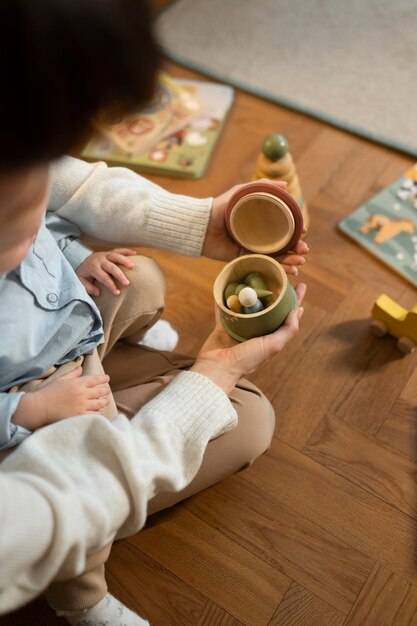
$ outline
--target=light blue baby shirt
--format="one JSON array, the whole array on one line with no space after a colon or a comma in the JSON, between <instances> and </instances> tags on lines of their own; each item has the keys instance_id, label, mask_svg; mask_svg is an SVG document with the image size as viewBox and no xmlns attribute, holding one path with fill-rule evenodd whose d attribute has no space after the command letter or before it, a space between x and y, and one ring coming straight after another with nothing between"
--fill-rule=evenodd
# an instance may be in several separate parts
<instances>
[{"instance_id":1,"label":"light blue baby shirt","mask_svg":"<svg viewBox=\"0 0 417 626\"><path fill-rule=\"evenodd\" d=\"M5 275L0 275L0 449L9 448L18 444L31 433L24 428L11 423L11 419L24 392L6 393L13 386L37 378L53 365L59 365L92 351L98 344L103 342L103 329L100 314L95 304L76 275L74 270L92 252L78 240L80 233L78 227L53 213L47 213L27 256L18 268Z\"/></svg>"}]
</instances>

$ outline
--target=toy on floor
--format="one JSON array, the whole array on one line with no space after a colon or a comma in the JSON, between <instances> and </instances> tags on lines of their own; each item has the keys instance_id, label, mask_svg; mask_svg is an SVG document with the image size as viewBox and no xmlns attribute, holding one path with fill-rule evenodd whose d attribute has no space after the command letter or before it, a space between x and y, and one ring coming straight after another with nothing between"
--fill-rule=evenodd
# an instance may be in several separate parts
<instances>
[{"instance_id":1,"label":"toy on floor","mask_svg":"<svg viewBox=\"0 0 417 626\"><path fill-rule=\"evenodd\" d=\"M397 344L398 349L405 354L411 353L415 350L417 343L417 305L413 306L410 310L404 308L386 295L383 294L378 297L373 306L371 314L373 320L371 326L371 330L374 335L378 337L383 337L387 332L398 339Z\"/></svg>"},{"instance_id":2,"label":"toy on floor","mask_svg":"<svg viewBox=\"0 0 417 626\"><path fill-rule=\"evenodd\" d=\"M399 189L397 189L396 195L400 200L405 201L410 201L414 209L417 209L417 170L416 165L407 171L405 180L402 183Z\"/></svg>"},{"instance_id":3,"label":"toy on floor","mask_svg":"<svg viewBox=\"0 0 417 626\"><path fill-rule=\"evenodd\" d=\"M402 233L406 233L411 234L415 232L416 228L415 224L410 219L395 219L382 214L371 214L363 225L358 229L361 233L366 234L374 230L378 231L374 238L374 242L379 245Z\"/></svg>"},{"instance_id":4,"label":"toy on floor","mask_svg":"<svg viewBox=\"0 0 417 626\"><path fill-rule=\"evenodd\" d=\"M227 285L224 291L224 300L228 308L232 311L238 313L249 314L256 313L268 307L271 303L272 292L268 290L267 286L265 281L259 272L252 272L245 277L241 282L232 282Z\"/></svg>"},{"instance_id":5,"label":"toy on floor","mask_svg":"<svg viewBox=\"0 0 417 626\"><path fill-rule=\"evenodd\" d=\"M301 210L306 228L309 226L309 215L303 197L299 180L293 160L289 150L287 141L283 135L275 133L266 137L262 143L261 152L258 157L255 170L252 179L257 180L263 178L286 181L288 185L286 191L294 198Z\"/></svg>"}]
</instances>

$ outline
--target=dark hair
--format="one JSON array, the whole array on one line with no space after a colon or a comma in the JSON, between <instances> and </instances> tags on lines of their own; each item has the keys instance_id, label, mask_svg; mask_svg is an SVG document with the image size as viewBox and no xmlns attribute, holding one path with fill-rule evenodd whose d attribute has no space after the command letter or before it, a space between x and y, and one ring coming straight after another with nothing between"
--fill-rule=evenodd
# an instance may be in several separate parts
<instances>
[{"instance_id":1,"label":"dark hair","mask_svg":"<svg viewBox=\"0 0 417 626\"><path fill-rule=\"evenodd\" d=\"M86 134L92 115L109 106L125 112L146 103L152 97L159 56L152 30L150 12L145 0L0 0L0 170L9 170L52 159L70 150Z\"/></svg>"}]
</instances>

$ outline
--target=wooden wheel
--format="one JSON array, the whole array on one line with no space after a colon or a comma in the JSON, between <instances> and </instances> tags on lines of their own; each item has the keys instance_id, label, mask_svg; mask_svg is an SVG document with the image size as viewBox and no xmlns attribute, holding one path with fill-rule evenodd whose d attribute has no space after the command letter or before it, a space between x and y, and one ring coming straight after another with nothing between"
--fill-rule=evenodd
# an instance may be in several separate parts
<instances>
[{"instance_id":1,"label":"wooden wheel","mask_svg":"<svg viewBox=\"0 0 417 626\"><path fill-rule=\"evenodd\" d=\"M397 347L402 353L407 354L408 354L414 351L416 347L416 345L414 341L407 337L401 337L397 342Z\"/></svg>"},{"instance_id":2,"label":"wooden wheel","mask_svg":"<svg viewBox=\"0 0 417 626\"><path fill-rule=\"evenodd\" d=\"M388 329L386 325L382 321L378 320L373 320L371 324L371 332L377 337L382 337L387 333Z\"/></svg>"}]
</instances>

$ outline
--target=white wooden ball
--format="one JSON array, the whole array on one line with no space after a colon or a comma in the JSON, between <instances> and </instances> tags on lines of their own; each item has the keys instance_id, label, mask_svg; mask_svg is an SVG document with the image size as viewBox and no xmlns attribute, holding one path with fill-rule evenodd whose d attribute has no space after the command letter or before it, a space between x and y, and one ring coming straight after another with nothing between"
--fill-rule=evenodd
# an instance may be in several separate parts
<instances>
[{"instance_id":1,"label":"white wooden ball","mask_svg":"<svg viewBox=\"0 0 417 626\"><path fill-rule=\"evenodd\" d=\"M239 293L238 297L240 302L242 306L249 307L253 306L256 302L258 298L256 292L253 288L249 287L244 287Z\"/></svg>"}]
</instances>

